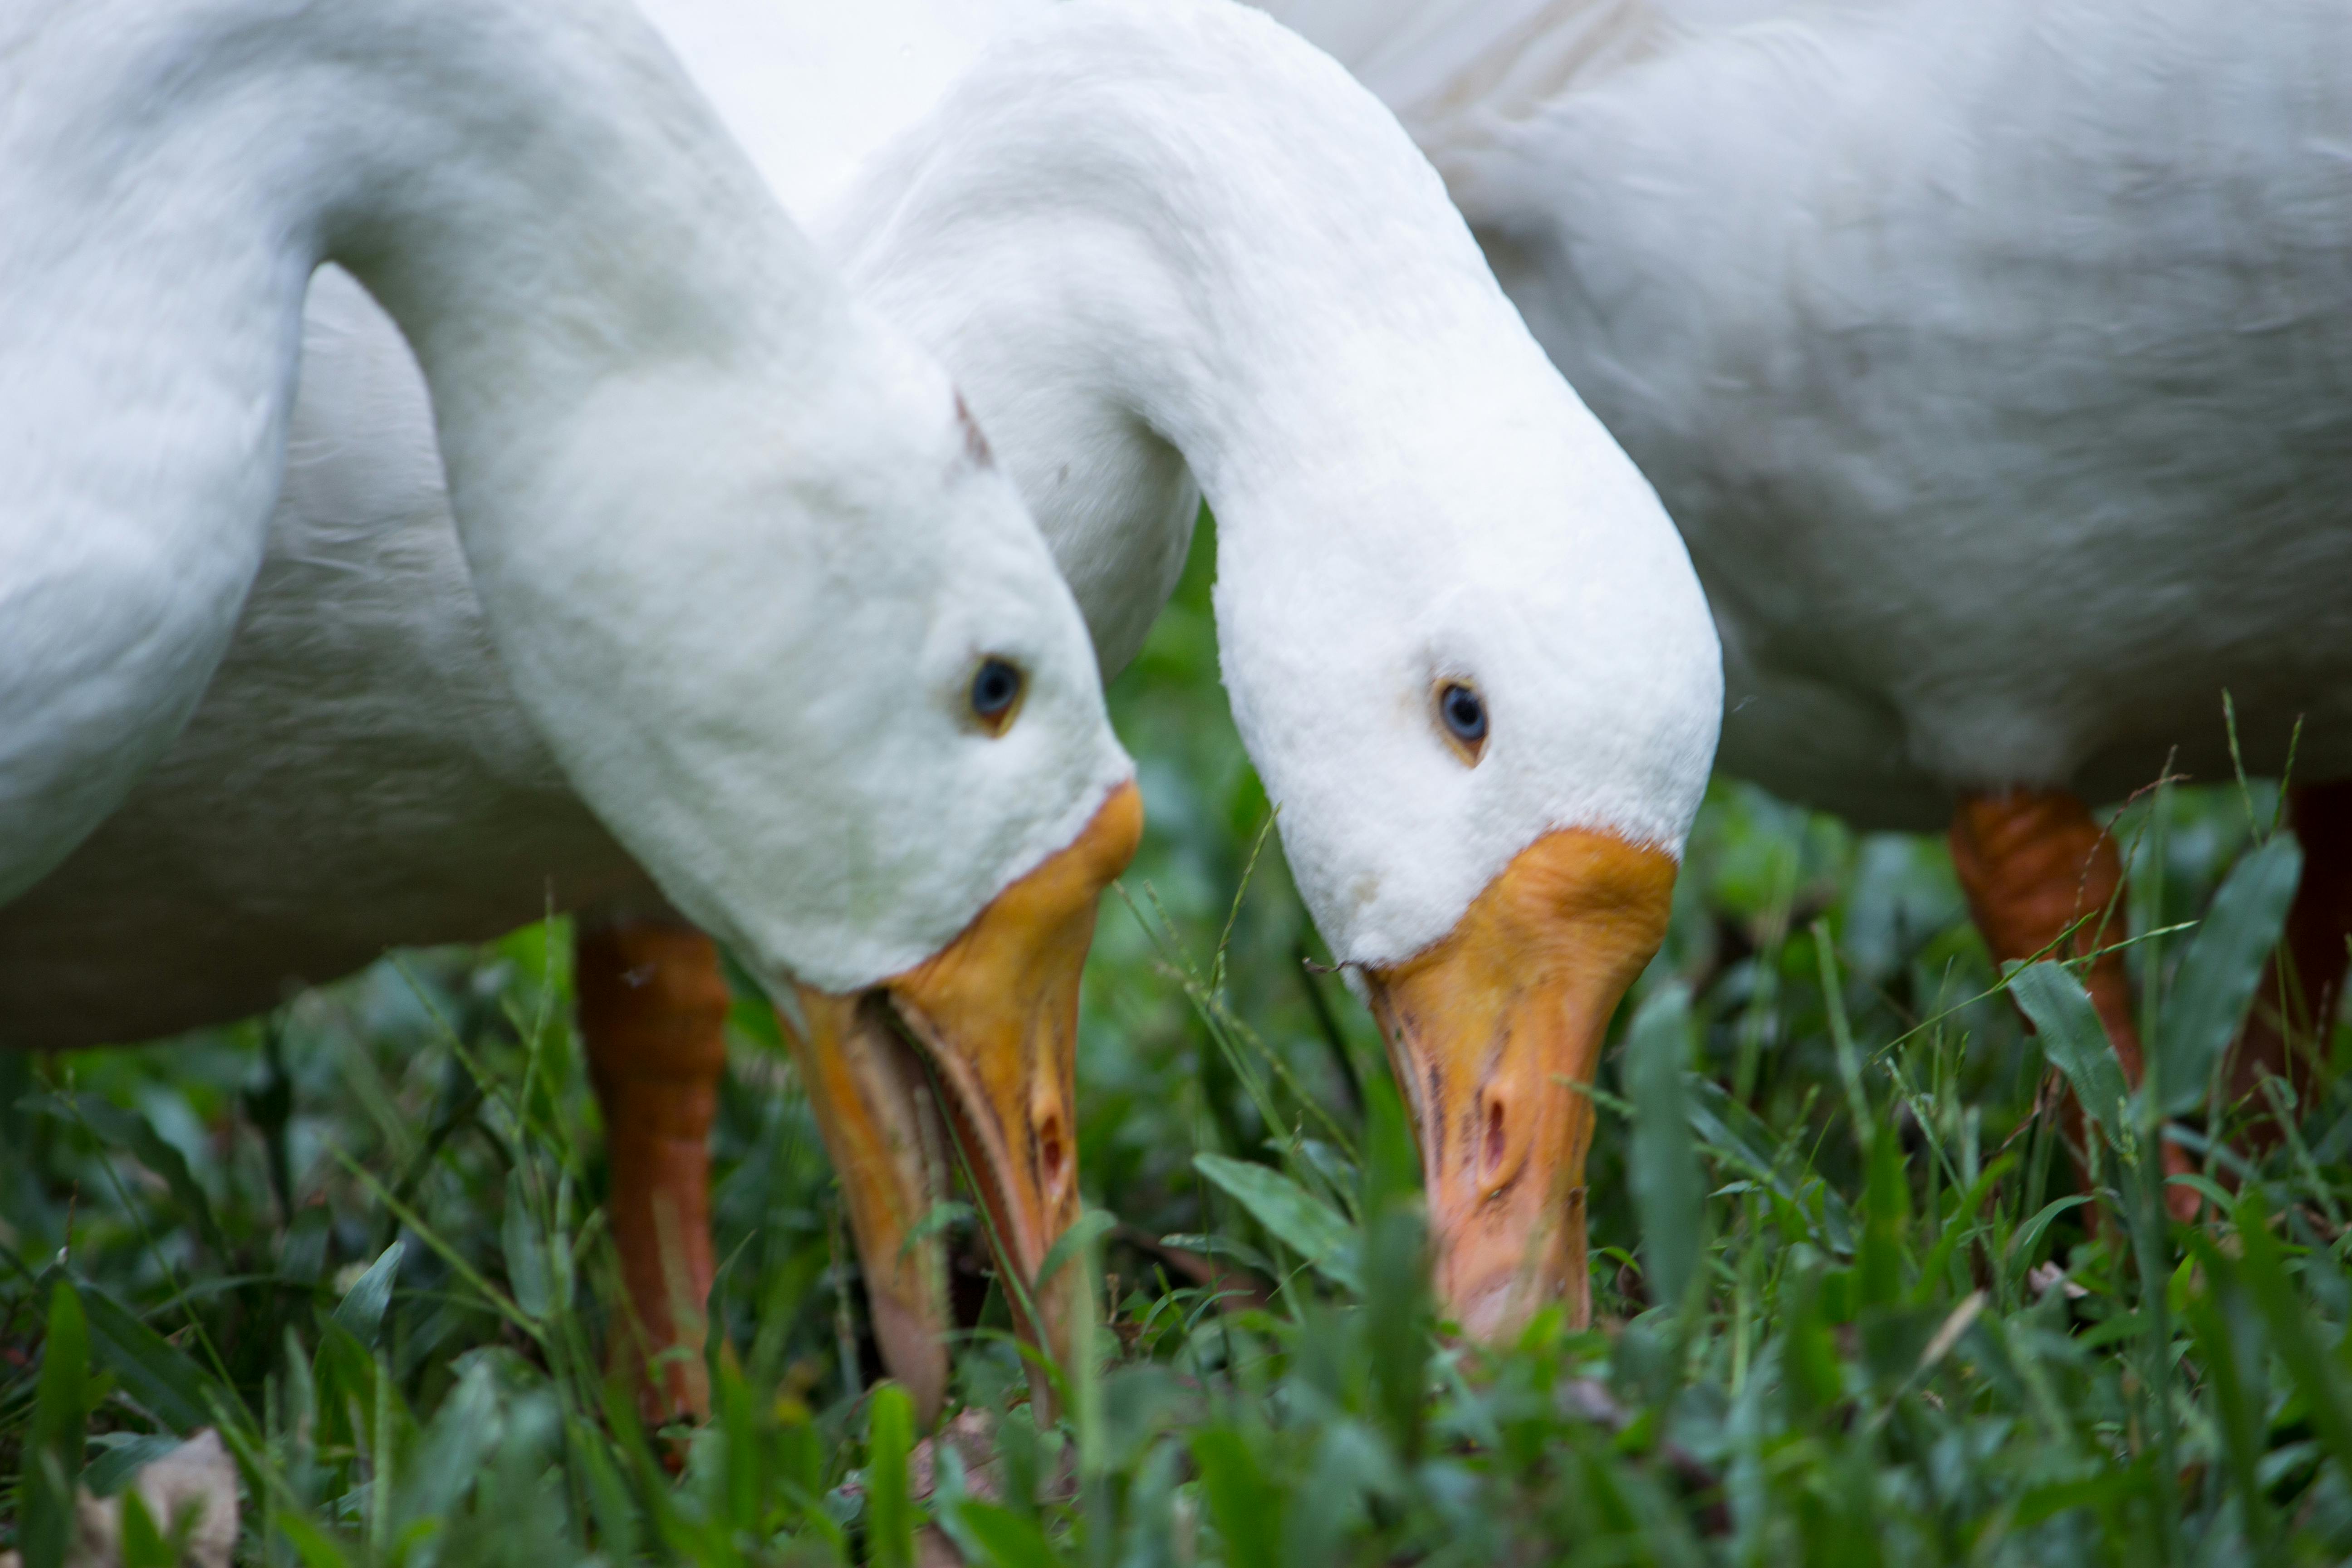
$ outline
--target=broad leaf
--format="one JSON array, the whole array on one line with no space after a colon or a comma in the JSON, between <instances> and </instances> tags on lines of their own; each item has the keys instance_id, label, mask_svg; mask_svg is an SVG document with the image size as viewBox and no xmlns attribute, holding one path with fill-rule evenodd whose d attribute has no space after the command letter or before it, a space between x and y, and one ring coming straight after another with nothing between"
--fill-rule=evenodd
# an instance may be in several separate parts
<instances>
[{"instance_id":1,"label":"broad leaf","mask_svg":"<svg viewBox=\"0 0 2352 1568\"><path fill-rule=\"evenodd\" d=\"M2084 1108L2111 1143L2118 1142L2127 1123L2128 1091L2120 1065L2094 1005L2082 985L2062 965L2045 959L2017 971L2009 982L2011 994L2034 1026L2047 1058L2064 1074Z\"/></svg>"},{"instance_id":2,"label":"broad leaf","mask_svg":"<svg viewBox=\"0 0 2352 1568\"><path fill-rule=\"evenodd\" d=\"M2153 1052L2166 1115L2190 1112L2204 1100L2214 1066L2233 1038L2260 985L2271 953L2277 944L2300 878L2303 854L2292 837L2282 835L2241 858L2221 885L2181 962L2162 1014Z\"/></svg>"},{"instance_id":3,"label":"broad leaf","mask_svg":"<svg viewBox=\"0 0 2352 1568\"><path fill-rule=\"evenodd\" d=\"M536 1215L531 1208L526 1170L520 1163L509 1172L502 1228L502 1244L510 1293L520 1310L533 1321L544 1320L551 1304L550 1272L546 1244Z\"/></svg>"},{"instance_id":4,"label":"broad leaf","mask_svg":"<svg viewBox=\"0 0 2352 1568\"><path fill-rule=\"evenodd\" d=\"M2030 1268L2042 1236L2054 1220L2066 1211L2092 1201L2090 1195L2078 1194L2061 1197L2047 1204L2022 1226L2009 1244L2007 1262L2019 1268Z\"/></svg>"},{"instance_id":5,"label":"broad leaf","mask_svg":"<svg viewBox=\"0 0 2352 1568\"><path fill-rule=\"evenodd\" d=\"M105 1142L128 1153L163 1180L173 1198L193 1223L205 1245L217 1261L230 1257L229 1246L218 1226L208 1196L194 1176L179 1149L163 1139L144 1115L115 1106L97 1094L83 1092L41 1096L27 1103L58 1121L82 1121Z\"/></svg>"},{"instance_id":6,"label":"broad leaf","mask_svg":"<svg viewBox=\"0 0 2352 1568\"><path fill-rule=\"evenodd\" d=\"M1748 1109L1704 1075L1686 1079L1685 1088L1692 1130L1705 1147L1761 1184L1786 1203L1811 1215L1811 1199L1817 1194L1821 1207L1818 1238L1832 1252L1849 1257L1854 1248L1853 1220L1843 1196L1825 1184L1792 1181L1769 1148L1786 1135L1776 1135ZM1780 1154L1801 1172L1807 1167L1803 1148L1792 1150L1783 1142Z\"/></svg>"},{"instance_id":7,"label":"broad leaf","mask_svg":"<svg viewBox=\"0 0 2352 1568\"><path fill-rule=\"evenodd\" d=\"M362 1345L373 1345L405 1251L405 1243L395 1239L354 1283L333 1312L333 1318Z\"/></svg>"},{"instance_id":8,"label":"broad leaf","mask_svg":"<svg viewBox=\"0 0 2352 1568\"><path fill-rule=\"evenodd\" d=\"M97 1363L113 1373L121 1388L175 1434L187 1436L215 1419L215 1405L235 1408L236 1395L201 1369L194 1362L101 1290L91 1287L79 1299L85 1312L91 1351Z\"/></svg>"},{"instance_id":9,"label":"broad leaf","mask_svg":"<svg viewBox=\"0 0 2352 1568\"><path fill-rule=\"evenodd\" d=\"M1235 1199L1270 1232L1338 1285L1352 1291L1360 1289L1352 1229L1343 1217L1284 1174L1265 1166L1209 1152L1194 1155L1195 1169Z\"/></svg>"},{"instance_id":10,"label":"broad leaf","mask_svg":"<svg viewBox=\"0 0 2352 1568\"><path fill-rule=\"evenodd\" d=\"M125 1481L145 1467L165 1458L182 1447L183 1439L168 1434L111 1433L91 1438L90 1444L103 1451L85 1467L81 1486L96 1497L112 1496Z\"/></svg>"}]
</instances>

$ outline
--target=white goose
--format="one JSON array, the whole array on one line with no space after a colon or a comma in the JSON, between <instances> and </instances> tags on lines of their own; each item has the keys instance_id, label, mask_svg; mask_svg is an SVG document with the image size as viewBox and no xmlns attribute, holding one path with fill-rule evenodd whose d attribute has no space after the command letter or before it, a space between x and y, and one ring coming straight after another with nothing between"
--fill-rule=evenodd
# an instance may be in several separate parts
<instances>
[{"instance_id":1,"label":"white goose","mask_svg":"<svg viewBox=\"0 0 2352 1568\"><path fill-rule=\"evenodd\" d=\"M1466 1323L1498 1331L1560 1290L1582 1301L1581 1171L1590 1110L1562 1078L1587 1071L1615 1002L1660 939L1675 858L1704 785L1720 700L1717 649L1688 561L1653 494L1547 363L1489 276L1433 174L1381 107L1326 58L1255 13L1213 0L1055 5L987 58L872 171L836 227L854 278L951 365L1075 585L1108 669L1131 656L1180 566L1201 490L1220 517L1219 619L1226 679L1245 739L1276 800L1294 871L1333 951L1365 976L1421 1121L1446 1291ZM385 943L480 935L538 914L550 866L564 896L627 902L628 861L578 811L553 811L525 728L502 716L490 650L467 620L420 421L396 344L321 280L299 413L320 452L297 471L269 570L204 713L147 790L49 886L0 923L0 995L33 997L32 974L76 965L85 977L55 1026L83 1038L126 976L190 942L173 913L227 888L234 910L165 1018L146 1011L116 1033L239 1011L268 1000L295 919L317 975L363 961ZM793 167L792 121L775 131L761 93L757 36L743 9L667 0L654 9L773 178ZM332 810L350 784L287 740L320 724L409 733L373 787L408 805L399 822ZM938 1322L935 1275L903 1238L928 1199L910 1172L898 1213L858 1213L863 1255L910 1260L877 1284L909 1319ZM331 689L308 682L322 632L301 584L339 572L386 605ZM342 517L407 519L399 548L355 552ZM900 1341L892 1365L935 1389L944 1364ZM273 852L268 822L301 821L301 856ZM334 879L363 868L373 898L349 900ZM838 61L799 68L838 82Z\"/></svg>"},{"instance_id":2,"label":"white goose","mask_svg":"<svg viewBox=\"0 0 2352 1568\"><path fill-rule=\"evenodd\" d=\"M1070 1031L1095 894L1130 852L1139 826L1130 765L1109 732L1086 629L1034 528L939 366L848 300L639 16L608 0L42 0L0 17L0 892L12 905L5 1045L86 1040L153 1020L135 1000L156 966L119 946L112 997L50 986L24 959L49 948L44 912L97 889L104 943L142 940L165 907L174 937L245 913L236 891L186 859L150 865L143 890L106 867L110 834L68 855L110 812L134 829L184 763L154 768L212 681L269 542L310 275L331 258L364 278L415 344L390 468L428 440L427 381L457 524L436 496L432 571L395 606L366 579L265 584L257 623L303 622L306 647L355 646L423 627L418 659L440 659L444 600L462 598L470 638L457 674L497 653L493 711L463 701L437 721L577 790L678 909L719 935L848 1058L899 1048L880 1015L895 1005L997 1135L982 1142L1026 1210L1060 1216L1076 1198L1066 1147L1070 1086L1047 1043ZM246 826L269 865L299 868L306 851L244 809L269 769L321 764L352 829L397 847L416 822L401 768L437 780L450 752L379 755L391 792L370 799L335 741L380 739L369 704L400 726L432 694L363 688L317 736L286 737L252 724L246 703L332 702L317 672L216 692L177 751L226 763L216 790L166 797L195 846ZM397 553L396 518L343 514L361 558ZM676 1104L654 1094L620 1133L658 1147ZM220 721L264 750L228 759L205 750ZM200 1019L196 976L180 971L173 997ZM361 889L326 886L313 909L338 910ZM231 973L220 1000L250 1005Z\"/></svg>"},{"instance_id":3,"label":"white goose","mask_svg":"<svg viewBox=\"0 0 2352 1568\"><path fill-rule=\"evenodd\" d=\"M1723 633L1728 689L1722 765L1869 826L1950 826L1957 863L1997 957L2035 952L2115 889L2116 858L2084 806L2153 780L2168 760L2208 780L2231 772L2220 697L2231 691L2248 763L2275 769L2301 717L2295 813L2309 855L2287 942L2316 1015L2330 1016L2352 922L2352 517L2342 482L2352 437L2351 10L2320 0L2246 8L2211 0L1930 0L1859 5L1734 1L1735 26L1665 0L1279 0L1270 7L1340 52L1402 116L1433 159L1538 338L1656 484L1689 544ZM2120 963L2105 963L2093 987L2135 1078L2138 1056ZM2259 1026L2237 1080L2282 1063L2277 1032Z\"/></svg>"}]
</instances>

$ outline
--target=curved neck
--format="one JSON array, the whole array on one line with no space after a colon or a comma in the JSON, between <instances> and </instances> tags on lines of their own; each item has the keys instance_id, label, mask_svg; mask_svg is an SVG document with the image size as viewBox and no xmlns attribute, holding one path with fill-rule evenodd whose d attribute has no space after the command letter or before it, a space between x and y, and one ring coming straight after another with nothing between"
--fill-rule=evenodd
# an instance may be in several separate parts
<instances>
[{"instance_id":1,"label":"curved neck","mask_svg":"<svg viewBox=\"0 0 2352 1568\"><path fill-rule=\"evenodd\" d=\"M784 671L826 668L853 609L838 527L859 520L858 590L912 614L935 601L942 538L988 522L973 551L1025 549L1011 498L963 456L945 376L850 301L625 0L34 0L0 10L0 900L30 885L112 808L186 720L217 665L258 563L278 479L308 277L321 260L344 263L394 314L426 373L455 514L487 626L521 704L581 794L685 912L768 966L843 984L905 967L956 931L1004 878L1003 865L899 888L896 863L842 848L846 768L794 765L840 747ZM1022 840L1004 858L1032 864L1045 846Z\"/></svg>"},{"instance_id":2,"label":"curved neck","mask_svg":"<svg viewBox=\"0 0 2352 1568\"><path fill-rule=\"evenodd\" d=\"M1167 495L1172 471L1150 460L1160 442L1180 452L1218 516L1226 572L1295 582L1360 557L1393 557L1391 523L1443 537L1446 500L1419 494L1457 468L1460 441L1482 419L1524 425L1526 407L1552 408L1564 391L1500 292L1433 173L1392 119L1331 61L1254 11L1232 5L1076 7L999 45L924 125L887 151L833 225L834 249L861 289L947 363L1013 469L1095 625L1108 670L1134 648L1157 597L1126 637L1105 634L1105 595L1135 574L1090 575L1102 553L1160 547L1132 536L1192 514Z\"/></svg>"},{"instance_id":3,"label":"curved neck","mask_svg":"<svg viewBox=\"0 0 2352 1568\"><path fill-rule=\"evenodd\" d=\"M532 5L520 0L220 0L157 5L146 0L68 0L34 7L7 89L11 245L0 241L0 275L13 290L40 289L51 310L38 330L54 344L114 344L150 362L170 357L217 400L282 416L303 289L315 265L332 258L361 278L400 323L425 366L457 471L604 375L667 359L740 360L823 320L823 270L700 105L652 33L618 4ZM244 464L245 449L182 453L182 461ZM83 264L32 237L43 231L69 237ZM157 378L124 373L111 379L134 392Z\"/></svg>"},{"instance_id":4,"label":"curved neck","mask_svg":"<svg viewBox=\"0 0 2352 1568\"><path fill-rule=\"evenodd\" d=\"M1147 580L1152 517L1171 515L1144 449L1162 441L1181 456L1218 515L1217 619L1222 672L1242 738L1276 802L1293 872L1333 951L1353 961L1398 959L1443 936L1480 886L1541 830L1601 827L1633 842L1679 845L1703 779L1718 704L1715 643L1680 541L1643 480L1555 371L1501 291L1433 171L1376 100L1296 36L1240 5L1087 0L999 45L923 129L890 152L838 226L852 277L950 366L1040 519L1112 668L1135 646L1171 579L1151 580L1142 610L1111 592ZM1471 674L1511 713L1511 743L1471 786L1431 729L1433 681Z\"/></svg>"}]
</instances>

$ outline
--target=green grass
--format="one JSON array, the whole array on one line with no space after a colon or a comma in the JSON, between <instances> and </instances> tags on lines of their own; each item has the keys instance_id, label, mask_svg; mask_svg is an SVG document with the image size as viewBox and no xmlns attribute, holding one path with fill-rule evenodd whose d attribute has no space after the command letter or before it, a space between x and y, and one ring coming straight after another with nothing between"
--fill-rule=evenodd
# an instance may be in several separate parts
<instances>
[{"instance_id":1,"label":"green grass","mask_svg":"<svg viewBox=\"0 0 2352 1568\"><path fill-rule=\"evenodd\" d=\"M973 1329L958 1356L958 1395L994 1436L910 1481L907 1403L866 1387L874 1364L832 1175L765 1012L740 1005L718 1134L717 1418L701 1431L644 1434L602 1378L603 1321L618 1290L602 1224L600 1137L570 1016L565 931L536 927L480 951L407 953L254 1023L152 1048L0 1061L0 1512L39 1568L73 1483L105 1491L178 1433L217 1424L238 1457L247 1492L243 1559L255 1563L908 1563L932 1523L977 1561L1008 1564L1658 1563L2339 1563L2352 1549L2352 1288L2344 1270L2352 1113L2342 1092L2299 1109L2302 1132L2199 1230L2163 1226L2142 1175L2146 1107L2112 1107L2099 1194L2085 1202L2034 1100L2049 1068L1987 963L1937 843L1851 833L1735 784L1717 785L1695 836L1666 950L1630 1002L1602 1069L1592 1184L1595 1328L1540 1320L1514 1348L1479 1352L1436 1333L1422 1286L1415 1164L1370 1018L1326 973L1217 691L1202 559L1113 700L1152 814L1144 854L1102 915L1082 1030L1082 1163L1090 1203L1118 1221L1086 1258L1108 1324L1065 1381L1066 1418L1042 1431L968 1224L951 1237ZM2260 786L2154 795L2118 824L2135 868L2132 921L2135 948L2172 1104L2252 984L2275 795ZM2079 1079L2098 1065L2066 1047L2077 999L2062 972L2021 984ZM1177 1265L1207 1253L1238 1272L1222 1295Z\"/></svg>"}]
</instances>

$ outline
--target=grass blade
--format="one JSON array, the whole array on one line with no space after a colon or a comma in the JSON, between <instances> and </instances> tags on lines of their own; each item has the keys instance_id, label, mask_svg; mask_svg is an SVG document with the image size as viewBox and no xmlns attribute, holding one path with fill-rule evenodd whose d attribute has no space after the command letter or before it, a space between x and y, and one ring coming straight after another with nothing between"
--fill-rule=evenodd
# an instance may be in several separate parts
<instances>
[{"instance_id":1,"label":"grass blade","mask_svg":"<svg viewBox=\"0 0 2352 1568\"><path fill-rule=\"evenodd\" d=\"M204 1188L196 1182L179 1149L163 1139L145 1116L113 1105L97 1094L84 1092L46 1096L33 1102L36 1109L64 1121L79 1121L101 1141L125 1152L163 1179L174 1202L187 1215L204 1246L216 1260L226 1260L233 1255Z\"/></svg>"},{"instance_id":2,"label":"grass blade","mask_svg":"<svg viewBox=\"0 0 2352 1568\"><path fill-rule=\"evenodd\" d=\"M348 1560L330 1537L307 1517L289 1511L280 1511L276 1517L278 1527L306 1568L346 1568Z\"/></svg>"},{"instance_id":3,"label":"grass blade","mask_svg":"<svg viewBox=\"0 0 2352 1568\"><path fill-rule=\"evenodd\" d=\"M2021 1227L2010 1243L2007 1262L2020 1268L2030 1268L2034 1252L2042 1235L2053 1222L2066 1211L2092 1201L2089 1194L2075 1194L2056 1199L2046 1205Z\"/></svg>"},{"instance_id":4,"label":"grass blade","mask_svg":"<svg viewBox=\"0 0 2352 1568\"><path fill-rule=\"evenodd\" d=\"M1651 1279L1652 1300L1665 1308L1679 1308L1697 1273L1702 1246L1704 1189L1698 1152L1691 1132L1683 1080L1689 1052L1689 1001L1686 990L1678 984L1664 987L1645 1001L1630 1027L1626 1050L1626 1072L1633 1111L1630 1173L1641 1226L1641 1253Z\"/></svg>"},{"instance_id":5,"label":"grass blade","mask_svg":"<svg viewBox=\"0 0 2352 1568\"><path fill-rule=\"evenodd\" d=\"M2283 834L2242 857L2221 886L2183 958L2163 1014L2154 1049L2165 1113L2180 1114L2194 1110L2205 1098L2215 1063L2229 1046L2255 995L2273 950L2276 947L2300 878L2303 856L2294 839Z\"/></svg>"},{"instance_id":6,"label":"grass blade","mask_svg":"<svg viewBox=\"0 0 2352 1568\"><path fill-rule=\"evenodd\" d=\"M1945 1279L1950 1259L1964 1239L1982 1233L1974 1219L1981 1212L1985 1198L2018 1163L2014 1154L2002 1154L1988 1166L1955 1205L1950 1219L1937 1240L1916 1283L1914 1299L1921 1305L1932 1301Z\"/></svg>"},{"instance_id":7,"label":"grass blade","mask_svg":"<svg viewBox=\"0 0 2352 1568\"><path fill-rule=\"evenodd\" d=\"M2113 1145L2120 1142L2128 1124L2128 1091L2119 1064L2091 998L2074 976L2055 962L2044 960L2018 970L2011 978L2010 991L2034 1026L2047 1058L2064 1074L2087 1113Z\"/></svg>"},{"instance_id":8,"label":"grass blade","mask_svg":"<svg viewBox=\"0 0 2352 1568\"><path fill-rule=\"evenodd\" d=\"M1001 1506L968 1500L957 1509L957 1517L963 1529L984 1552L989 1568L1059 1568L1061 1560L1054 1552L1037 1522Z\"/></svg>"},{"instance_id":9,"label":"grass blade","mask_svg":"<svg viewBox=\"0 0 2352 1568\"><path fill-rule=\"evenodd\" d=\"M1895 1305L1903 1298L1904 1237L1909 1229L1911 1190L1898 1129L1891 1120L1881 1123L1874 1132L1867 1176L1861 1240L1856 1265L1857 1304L1864 1308Z\"/></svg>"},{"instance_id":10,"label":"grass blade","mask_svg":"<svg viewBox=\"0 0 2352 1568\"><path fill-rule=\"evenodd\" d=\"M509 1173L501 1232L502 1248L509 1289L516 1306L534 1322L546 1319L551 1300L550 1273L546 1246L531 1205L527 1168L519 1163Z\"/></svg>"},{"instance_id":11,"label":"grass blade","mask_svg":"<svg viewBox=\"0 0 2352 1568\"><path fill-rule=\"evenodd\" d=\"M186 1436L213 1421L216 1400L222 1408L238 1409L235 1396L179 1350L100 1289L92 1289L77 1299L88 1330L90 1351L97 1363L113 1374L121 1387L176 1435Z\"/></svg>"},{"instance_id":12,"label":"grass blade","mask_svg":"<svg viewBox=\"0 0 2352 1568\"><path fill-rule=\"evenodd\" d=\"M30 1430L24 1451L19 1538L24 1568L61 1568L75 1534L75 1497L80 1475L88 1410L89 1337L80 1298L70 1282L60 1279L53 1288Z\"/></svg>"},{"instance_id":13,"label":"grass blade","mask_svg":"<svg viewBox=\"0 0 2352 1568\"><path fill-rule=\"evenodd\" d=\"M163 1536L136 1488L126 1490L121 1499L121 1568L178 1568L178 1554Z\"/></svg>"},{"instance_id":14,"label":"grass blade","mask_svg":"<svg viewBox=\"0 0 2352 1568\"><path fill-rule=\"evenodd\" d=\"M1366 1226L1364 1344L1369 1353L1372 1405L1395 1451L1410 1459L1418 1457L1422 1445L1430 1343L1427 1330L1429 1312L1428 1241L1422 1212L1415 1206L1398 1202L1373 1215Z\"/></svg>"},{"instance_id":15,"label":"grass blade","mask_svg":"<svg viewBox=\"0 0 2352 1568\"><path fill-rule=\"evenodd\" d=\"M373 1346L389 1301L406 1247L404 1242L394 1240L352 1287L334 1310L333 1318L363 1345Z\"/></svg>"},{"instance_id":16,"label":"grass blade","mask_svg":"<svg viewBox=\"0 0 2352 1568\"><path fill-rule=\"evenodd\" d=\"M909 1490L908 1460L913 1444L914 1415L910 1396L896 1383L884 1383L876 1388L871 1407L869 1451L866 1472L867 1562L876 1568L914 1568L914 1520Z\"/></svg>"},{"instance_id":17,"label":"grass blade","mask_svg":"<svg viewBox=\"0 0 2352 1568\"><path fill-rule=\"evenodd\" d=\"M1117 1225L1117 1215L1104 1210L1089 1208L1055 1241L1041 1262L1033 1289L1033 1298L1039 1298L1066 1264L1096 1239Z\"/></svg>"},{"instance_id":18,"label":"grass blade","mask_svg":"<svg viewBox=\"0 0 2352 1568\"><path fill-rule=\"evenodd\" d=\"M1190 1443L1212 1517L1224 1543L1226 1563L1233 1568L1283 1568L1283 1495L1264 1471L1242 1434L1228 1426L1197 1430Z\"/></svg>"},{"instance_id":19,"label":"grass blade","mask_svg":"<svg viewBox=\"0 0 2352 1568\"><path fill-rule=\"evenodd\" d=\"M2315 1323L2291 1284L2257 1187L2249 1185L2237 1208L2237 1231L2242 1247L2242 1266L2245 1285L2265 1319L2277 1354L2307 1404L2312 1426L2347 1479L2352 1480L2352 1396L2344 1386L2344 1373L2324 1348Z\"/></svg>"},{"instance_id":20,"label":"grass blade","mask_svg":"<svg viewBox=\"0 0 2352 1568\"><path fill-rule=\"evenodd\" d=\"M1844 1005L1843 984L1827 919L1818 919L1811 927L1823 1005L1841 1079L1848 1099L1857 1144L1866 1152L1874 1141L1873 1119L1861 1075L1861 1058L1853 1037Z\"/></svg>"},{"instance_id":21,"label":"grass blade","mask_svg":"<svg viewBox=\"0 0 2352 1568\"><path fill-rule=\"evenodd\" d=\"M2274 1513L2259 1472L2266 1438L2264 1373L2266 1360L2260 1333L2252 1322L2235 1263L2200 1231L2185 1232L2187 1241L2206 1278L2207 1290L2189 1302L2185 1315L2196 1345L2202 1377L2210 1395L2232 1483L2238 1489L2245 1530L2266 1563L2279 1560Z\"/></svg>"}]
</instances>

